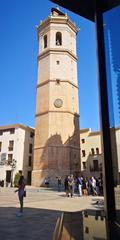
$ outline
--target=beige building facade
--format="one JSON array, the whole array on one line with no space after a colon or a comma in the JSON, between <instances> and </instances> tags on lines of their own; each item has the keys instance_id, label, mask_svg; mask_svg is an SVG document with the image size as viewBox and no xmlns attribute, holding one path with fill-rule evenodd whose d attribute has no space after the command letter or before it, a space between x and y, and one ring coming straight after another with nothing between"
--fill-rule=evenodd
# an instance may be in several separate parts
<instances>
[{"instance_id":1,"label":"beige building facade","mask_svg":"<svg viewBox=\"0 0 120 240\"><path fill-rule=\"evenodd\" d=\"M90 177L92 176L99 177L102 175L103 159L102 149L101 142L101 133L100 131L92 132L90 128L85 128L87 129L81 129L80 132L80 144L81 166L81 173L83 176Z\"/></svg>"},{"instance_id":2,"label":"beige building facade","mask_svg":"<svg viewBox=\"0 0 120 240\"><path fill-rule=\"evenodd\" d=\"M38 27L39 52L38 59L38 78L37 85L36 108L35 140L34 149L34 157L32 177L32 183L35 187L44 184L45 177L49 177L52 186L56 183L56 179L59 175L63 178L70 173L75 173L80 171L80 160L79 125L78 89L77 72L76 40L76 35L78 30L69 17L57 9L53 8L47 19L41 23Z\"/></svg>"},{"instance_id":3,"label":"beige building facade","mask_svg":"<svg viewBox=\"0 0 120 240\"><path fill-rule=\"evenodd\" d=\"M33 166L33 155L34 135L34 128L26 126L22 124L11 124L13 125L4 126L0 126L0 180L4 180L5 185L8 186L13 185L14 181L15 174L19 172L24 175L27 184L31 185L31 175Z\"/></svg>"},{"instance_id":4,"label":"beige building facade","mask_svg":"<svg viewBox=\"0 0 120 240\"><path fill-rule=\"evenodd\" d=\"M110 133L111 137L111 141L112 147L111 146L113 158L114 159L113 163L113 167L114 181L115 186L120 185L120 129L119 127L117 128L111 128Z\"/></svg>"},{"instance_id":5,"label":"beige building facade","mask_svg":"<svg viewBox=\"0 0 120 240\"><path fill-rule=\"evenodd\" d=\"M104 166L104 156L102 148L101 137L101 133L100 131L92 132L90 128L85 128L87 129L81 129L80 132L80 146L81 166L81 174L88 177L93 176L98 176L98 177L102 175L102 170ZM112 150L112 154L114 157L113 167L114 171L114 177L115 185L120 184L120 128L111 128L110 132L111 136L111 140L112 144L111 148Z\"/></svg>"},{"instance_id":6,"label":"beige building facade","mask_svg":"<svg viewBox=\"0 0 120 240\"><path fill-rule=\"evenodd\" d=\"M34 139L35 129L31 127L20 124L14 124L6 126L0 126L0 180L4 180L5 185L9 185L14 181L15 173L20 172L24 175L27 184L31 184L31 178L33 167L33 159ZM79 132L80 152L80 156L79 161L81 161L79 165L81 166L80 173L84 176L89 177L94 176L98 177L102 175L103 162L103 156L101 144L101 131L92 132L90 128L80 129ZM116 136L116 142L117 140L116 148L112 145L112 149L114 156L114 171L116 182L120 182L120 160L119 162L120 156L120 128L111 128L111 137ZM69 144L74 143L75 138L73 136L69 138ZM55 158L59 157L58 148L56 151L58 156ZM58 146L59 140L58 142L53 142ZM61 146L61 151L63 150L63 146ZM64 158L64 153L61 153ZM74 155L71 156L74 158ZM59 174L60 176L60 171Z\"/></svg>"}]
</instances>

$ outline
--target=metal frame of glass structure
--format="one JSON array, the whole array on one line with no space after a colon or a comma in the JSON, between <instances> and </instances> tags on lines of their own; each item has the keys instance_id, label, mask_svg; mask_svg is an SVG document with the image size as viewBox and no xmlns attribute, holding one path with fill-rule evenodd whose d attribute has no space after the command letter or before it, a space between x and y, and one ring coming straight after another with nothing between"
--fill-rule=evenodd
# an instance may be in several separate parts
<instances>
[{"instance_id":1,"label":"metal frame of glass structure","mask_svg":"<svg viewBox=\"0 0 120 240\"><path fill-rule=\"evenodd\" d=\"M74 0L76 1L70 0L50 0L53 2L85 18L91 20L89 21L95 22L96 27L97 39L97 53L98 61L99 83L99 92L100 102L101 120L102 140L103 144L104 158L104 188L105 204L106 218L110 221L115 222L116 220L115 197L114 186L113 167L111 143L109 115L108 99L107 78L106 72L105 51L104 33L103 20L103 14L111 9L120 5L120 0Z\"/></svg>"}]
</instances>

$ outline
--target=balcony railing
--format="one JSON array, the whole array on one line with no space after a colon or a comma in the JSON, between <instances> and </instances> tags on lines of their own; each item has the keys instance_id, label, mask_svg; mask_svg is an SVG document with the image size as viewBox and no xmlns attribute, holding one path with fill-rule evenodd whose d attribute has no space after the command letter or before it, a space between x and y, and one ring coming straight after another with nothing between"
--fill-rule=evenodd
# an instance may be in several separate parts
<instances>
[{"instance_id":1,"label":"balcony railing","mask_svg":"<svg viewBox=\"0 0 120 240\"><path fill-rule=\"evenodd\" d=\"M8 149L9 151L13 151L13 147L11 146L9 146Z\"/></svg>"},{"instance_id":2,"label":"balcony railing","mask_svg":"<svg viewBox=\"0 0 120 240\"><path fill-rule=\"evenodd\" d=\"M90 167L90 172L101 172L102 171L102 167L101 166L99 167Z\"/></svg>"},{"instance_id":3,"label":"balcony railing","mask_svg":"<svg viewBox=\"0 0 120 240\"><path fill-rule=\"evenodd\" d=\"M100 153L93 152L95 153L89 152L89 155L94 156L98 156L102 154L103 153L98 152Z\"/></svg>"},{"instance_id":4,"label":"balcony railing","mask_svg":"<svg viewBox=\"0 0 120 240\"><path fill-rule=\"evenodd\" d=\"M11 166L11 167L13 170L16 166L17 161L14 159L3 159L0 161L0 165L3 166L4 165Z\"/></svg>"},{"instance_id":5,"label":"balcony railing","mask_svg":"<svg viewBox=\"0 0 120 240\"><path fill-rule=\"evenodd\" d=\"M11 165L12 163L12 159L8 159L7 161L6 159L6 165Z\"/></svg>"}]
</instances>

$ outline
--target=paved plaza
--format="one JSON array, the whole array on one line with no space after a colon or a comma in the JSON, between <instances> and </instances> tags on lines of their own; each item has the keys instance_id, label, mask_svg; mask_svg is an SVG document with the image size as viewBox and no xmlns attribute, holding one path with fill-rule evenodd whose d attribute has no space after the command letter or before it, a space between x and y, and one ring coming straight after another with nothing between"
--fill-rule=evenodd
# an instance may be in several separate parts
<instances>
[{"instance_id":1,"label":"paved plaza","mask_svg":"<svg viewBox=\"0 0 120 240\"><path fill-rule=\"evenodd\" d=\"M59 192L55 190L44 188L39 188L27 187L27 195L24 199L24 215L20 217L16 215L19 210L19 203L17 193L14 193L15 189L13 188L0 188L0 240L4 239L5 240L21 240L19 239L25 240L29 239L30 240L52 240L52 238L56 223L58 218L61 216L62 212L77 212L86 209L96 209L95 202L100 199L104 199L100 197L87 196L79 197L76 195L72 198L67 198L64 192Z\"/></svg>"}]
</instances>

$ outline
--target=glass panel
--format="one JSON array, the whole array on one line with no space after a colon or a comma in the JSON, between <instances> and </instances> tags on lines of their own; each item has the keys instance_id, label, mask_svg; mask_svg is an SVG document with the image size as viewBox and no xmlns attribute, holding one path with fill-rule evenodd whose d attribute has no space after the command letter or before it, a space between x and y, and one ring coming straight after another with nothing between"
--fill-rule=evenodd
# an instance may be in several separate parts
<instances>
[{"instance_id":1,"label":"glass panel","mask_svg":"<svg viewBox=\"0 0 120 240\"><path fill-rule=\"evenodd\" d=\"M120 213L119 215L120 209L120 29L119 25L120 21L120 6L117 7L112 9L113 10L108 11L103 15L104 27L104 36L105 46L106 62L107 80L108 96L109 114L110 130L111 136L112 156L113 166L114 180L114 184L116 211L117 221L119 221L120 223Z\"/></svg>"},{"instance_id":2,"label":"glass panel","mask_svg":"<svg viewBox=\"0 0 120 240\"><path fill-rule=\"evenodd\" d=\"M95 240L107 240L106 223L105 214L104 216L104 211L99 209L99 211L97 210L98 211L91 209L87 209L83 211L73 212L63 212L59 218L56 225L53 236L55 236L54 239L71 239L90 240L94 239ZM101 201L100 206L102 210L103 206L102 202Z\"/></svg>"},{"instance_id":3,"label":"glass panel","mask_svg":"<svg viewBox=\"0 0 120 240\"><path fill-rule=\"evenodd\" d=\"M107 80L108 88L109 105L110 121L110 127L120 127L120 28L117 28L118 24L120 20L120 6L109 11L104 14L104 28L105 40L106 54L106 58L107 76L108 82Z\"/></svg>"}]
</instances>

